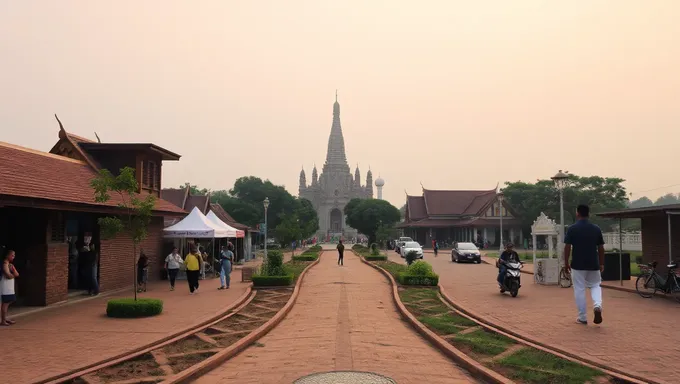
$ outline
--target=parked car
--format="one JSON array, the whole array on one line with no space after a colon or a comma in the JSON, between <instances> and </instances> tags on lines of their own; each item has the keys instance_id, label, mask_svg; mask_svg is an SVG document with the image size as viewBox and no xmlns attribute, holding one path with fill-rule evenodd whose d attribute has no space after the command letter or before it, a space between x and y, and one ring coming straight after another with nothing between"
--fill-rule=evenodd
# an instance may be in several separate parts
<instances>
[{"instance_id":1,"label":"parked car","mask_svg":"<svg viewBox=\"0 0 680 384\"><path fill-rule=\"evenodd\" d=\"M473 262L478 264L481 263L481 254L479 250L475 244L467 242L461 242L456 244L452 250L451 255L451 260L458 263L463 262Z\"/></svg>"},{"instance_id":2,"label":"parked car","mask_svg":"<svg viewBox=\"0 0 680 384\"><path fill-rule=\"evenodd\" d=\"M400 237L397 241L396 243L395 250L397 253L401 255L401 247L402 247L404 243L414 241L409 237Z\"/></svg>"},{"instance_id":3,"label":"parked car","mask_svg":"<svg viewBox=\"0 0 680 384\"><path fill-rule=\"evenodd\" d=\"M418 254L417 259L423 259L423 251L422 247L418 242L412 241L408 241L404 243L403 242L401 249L401 258L405 258L406 254L407 254L412 251L416 251Z\"/></svg>"}]
</instances>

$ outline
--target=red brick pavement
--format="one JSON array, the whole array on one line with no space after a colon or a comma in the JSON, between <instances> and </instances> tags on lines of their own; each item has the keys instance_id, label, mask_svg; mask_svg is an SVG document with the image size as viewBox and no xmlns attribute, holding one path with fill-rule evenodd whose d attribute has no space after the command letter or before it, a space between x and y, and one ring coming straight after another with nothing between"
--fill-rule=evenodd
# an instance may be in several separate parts
<instances>
[{"instance_id":1,"label":"red brick pavement","mask_svg":"<svg viewBox=\"0 0 680 384\"><path fill-rule=\"evenodd\" d=\"M610 289L603 289L604 322L598 326L593 325L585 326L575 324L576 311L572 289L565 289L555 286L534 285L532 275L523 275L523 283L518 297L514 298L498 293L496 280L497 270L493 265L481 264L453 264L448 254L437 256L426 255L425 260L432 263L435 270L440 276L440 283L457 303L489 319L547 344L571 351L591 360L661 382L671 383L680 381L676 373L677 363L680 359L680 338L675 333L680 307L676 302L660 298L644 299L634 294ZM390 259L399 262L403 260L396 253L390 252ZM593 304L588 296L589 307Z\"/></svg>"},{"instance_id":2,"label":"red brick pavement","mask_svg":"<svg viewBox=\"0 0 680 384\"><path fill-rule=\"evenodd\" d=\"M164 299L164 312L156 317L140 319L110 319L105 316L106 301L112 297L131 296L127 292L108 297L100 297L70 305L51 308L17 318L17 324L0 329L0 356L11 356L12 363L2 367L2 375L14 384L36 382L81 367L95 363L150 343L212 318L222 312L244 294L250 283L241 283L241 270L233 270L231 289L218 292L219 279L200 280L200 293L190 296L186 282L181 280L177 282L175 291L169 291L168 281L149 284L148 291L140 296Z\"/></svg>"},{"instance_id":3,"label":"red brick pavement","mask_svg":"<svg viewBox=\"0 0 680 384\"><path fill-rule=\"evenodd\" d=\"M197 380L198 383L216 383L229 382L266 384L289 383L302 376L317 372L340 370L370 371L391 377L401 384L430 383L466 383L475 382L466 372L444 357L403 322L393 303L390 284L379 272L364 264L353 254L345 252L345 267L336 266L335 252L326 252L322 257L320 263L309 271L303 282L298 300L288 316L256 345L249 348L211 372Z\"/></svg>"}]
</instances>

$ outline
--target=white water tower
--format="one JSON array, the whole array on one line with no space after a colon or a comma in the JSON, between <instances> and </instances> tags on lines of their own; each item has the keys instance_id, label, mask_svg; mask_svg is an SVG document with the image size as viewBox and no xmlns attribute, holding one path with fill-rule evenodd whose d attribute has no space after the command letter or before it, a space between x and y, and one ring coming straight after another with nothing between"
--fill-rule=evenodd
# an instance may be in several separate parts
<instances>
[{"instance_id":1,"label":"white water tower","mask_svg":"<svg viewBox=\"0 0 680 384\"><path fill-rule=\"evenodd\" d=\"M382 194L382 190L384 185L385 185L385 181L379 176L377 180L376 178L375 185L377 188L377 199L383 200Z\"/></svg>"}]
</instances>

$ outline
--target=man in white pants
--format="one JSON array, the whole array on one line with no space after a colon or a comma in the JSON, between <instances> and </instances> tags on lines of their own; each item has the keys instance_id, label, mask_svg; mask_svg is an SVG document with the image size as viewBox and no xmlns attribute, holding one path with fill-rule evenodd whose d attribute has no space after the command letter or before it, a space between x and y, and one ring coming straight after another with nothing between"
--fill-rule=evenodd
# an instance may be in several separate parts
<instances>
[{"instance_id":1,"label":"man in white pants","mask_svg":"<svg viewBox=\"0 0 680 384\"><path fill-rule=\"evenodd\" d=\"M602 307L601 274L604 268L604 242L601 230L598 226L589 221L589 206L580 204L577 208L577 222L569 227L565 237L564 256L564 264L567 271L571 270L571 274L578 313L577 323L587 325L585 290L589 287L594 306L594 323L599 325L602 321ZM571 253L571 264L568 262Z\"/></svg>"}]
</instances>

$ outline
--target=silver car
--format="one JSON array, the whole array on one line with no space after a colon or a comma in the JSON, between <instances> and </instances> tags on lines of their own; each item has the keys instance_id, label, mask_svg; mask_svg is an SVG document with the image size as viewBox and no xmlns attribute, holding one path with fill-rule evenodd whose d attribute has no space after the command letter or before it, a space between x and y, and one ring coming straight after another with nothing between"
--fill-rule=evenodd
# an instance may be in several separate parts
<instances>
[{"instance_id":1,"label":"silver car","mask_svg":"<svg viewBox=\"0 0 680 384\"><path fill-rule=\"evenodd\" d=\"M402 244L404 245L401 248L401 257L404 258L409 252L413 251L417 252L417 259L423 259L423 251L422 246L417 242L413 241L409 241Z\"/></svg>"}]
</instances>

